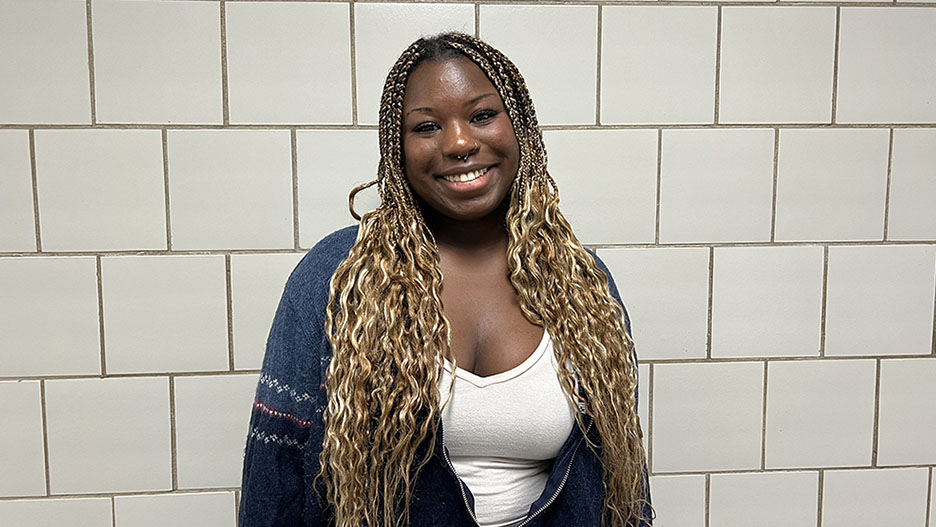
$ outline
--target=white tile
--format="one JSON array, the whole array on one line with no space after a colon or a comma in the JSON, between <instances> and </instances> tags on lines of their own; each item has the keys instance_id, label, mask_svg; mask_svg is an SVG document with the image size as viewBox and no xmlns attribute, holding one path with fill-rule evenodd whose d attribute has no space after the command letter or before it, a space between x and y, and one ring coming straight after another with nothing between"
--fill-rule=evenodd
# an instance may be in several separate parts
<instances>
[{"instance_id":1,"label":"white tile","mask_svg":"<svg viewBox=\"0 0 936 527\"><path fill-rule=\"evenodd\" d=\"M936 246L909 246L831 247L829 257L826 327L826 355L923 355L931 353L933 330Z\"/></svg>"},{"instance_id":2,"label":"white tile","mask_svg":"<svg viewBox=\"0 0 936 527\"><path fill-rule=\"evenodd\" d=\"M770 363L768 374L765 466L771 468L868 466L871 461L873 428L875 377L875 362L871 360L850 360L846 361L786 361Z\"/></svg>"},{"instance_id":3,"label":"white tile","mask_svg":"<svg viewBox=\"0 0 936 527\"><path fill-rule=\"evenodd\" d=\"M936 412L933 407L936 396L936 359L932 358L921 359L883 360L881 364L880 399L878 441L878 465L903 465L936 464L936 444L933 440L936 435Z\"/></svg>"},{"instance_id":4,"label":"white tile","mask_svg":"<svg viewBox=\"0 0 936 527\"><path fill-rule=\"evenodd\" d=\"M657 515L653 523L655 527L703 527L705 523L705 475L688 475L686 476L654 476L650 478L652 502Z\"/></svg>"},{"instance_id":5,"label":"white tile","mask_svg":"<svg viewBox=\"0 0 936 527\"><path fill-rule=\"evenodd\" d=\"M823 527L877 527L885 525L902 526L924 525L925 519L928 471L924 468L832 471L825 471L823 494Z\"/></svg>"},{"instance_id":6,"label":"white tile","mask_svg":"<svg viewBox=\"0 0 936 527\"><path fill-rule=\"evenodd\" d=\"M823 249L817 246L796 247L716 248L714 253L712 323L712 357L751 357L818 356L820 347L823 259Z\"/></svg>"},{"instance_id":7,"label":"white tile","mask_svg":"<svg viewBox=\"0 0 936 527\"><path fill-rule=\"evenodd\" d=\"M291 152L289 132L284 130L263 131L247 130L193 130L189 131L169 131L168 136L170 211L173 249L208 249L293 248Z\"/></svg>"},{"instance_id":8,"label":"white tile","mask_svg":"<svg viewBox=\"0 0 936 527\"><path fill-rule=\"evenodd\" d=\"M770 216L773 187L773 159L774 131L766 129L722 129L718 130L665 130L662 137L660 215L660 239L661 243L752 241L767 241L770 237Z\"/></svg>"},{"instance_id":9,"label":"white tile","mask_svg":"<svg viewBox=\"0 0 936 527\"><path fill-rule=\"evenodd\" d=\"M892 240L936 240L936 207L932 207L936 200L936 129L896 129L894 133L893 153L887 239Z\"/></svg>"},{"instance_id":10,"label":"white tile","mask_svg":"<svg viewBox=\"0 0 936 527\"><path fill-rule=\"evenodd\" d=\"M779 140L776 218L776 241L791 241L837 240L846 241L883 239L883 224L885 201L889 132L884 129L793 129L781 131Z\"/></svg>"},{"instance_id":11,"label":"white tile","mask_svg":"<svg viewBox=\"0 0 936 527\"><path fill-rule=\"evenodd\" d=\"M539 124L594 124L596 118L597 40L598 12L597 6L552 5L548 6L516 5L487 5L481 4L479 17L480 37L502 51L517 67L524 78L536 107ZM557 38L558 35L574 36L574 38Z\"/></svg>"},{"instance_id":12,"label":"white tile","mask_svg":"<svg viewBox=\"0 0 936 527\"><path fill-rule=\"evenodd\" d=\"M561 208L582 243L652 243L654 239L656 212L657 132L652 130L546 131L544 136L549 156L549 172L560 188Z\"/></svg>"},{"instance_id":13,"label":"white tile","mask_svg":"<svg viewBox=\"0 0 936 527\"><path fill-rule=\"evenodd\" d=\"M651 366L648 364L638 364L638 415L643 435L643 445L645 453L648 452L650 433L650 423L649 419L650 413L650 409L649 398L651 389L650 382L651 377L650 372Z\"/></svg>"},{"instance_id":14,"label":"white tile","mask_svg":"<svg viewBox=\"0 0 936 527\"><path fill-rule=\"evenodd\" d=\"M720 75L719 123L831 123L835 22L835 7L725 7L722 12L722 31Z\"/></svg>"},{"instance_id":15,"label":"white tile","mask_svg":"<svg viewBox=\"0 0 936 527\"><path fill-rule=\"evenodd\" d=\"M763 364L759 362L735 363L658 364L654 365L653 445L654 473L685 471L731 470L760 468L763 385Z\"/></svg>"},{"instance_id":16,"label":"white tile","mask_svg":"<svg viewBox=\"0 0 936 527\"><path fill-rule=\"evenodd\" d=\"M237 123L351 123L351 93L349 5L336 3L272 3L232 3L226 5L226 33L230 122Z\"/></svg>"},{"instance_id":17,"label":"white tile","mask_svg":"<svg viewBox=\"0 0 936 527\"><path fill-rule=\"evenodd\" d=\"M603 9L601 71L601 123L712 123L714 119L717 8L713 6L607 6Z\"/></svg>"},{"instance_id":18,"label":"white tile","mask_svg":"<svg viewBox=\"0 0 936 527\"><path fill-rule=\"evenodd\" d=\"M339 228L356 223L348 209L348 195L355 186L376 179L379 157L377 131L366 130L297 131L297 158L300 246L310 248L321 238ZM374 186L356 196L355 209L359 215L375 208L380 203Z\"/></svg>"},{"instance_id":19,"label":"white tile","mask_svg":"<svg viewBox=\"0 0 936 527\"><path fill-rule=\"evenodd\" d=\"M789 472L779 473L717 474L711 475L710 490L710 526L715 527L749 527L755 517L757 527L815 526L817 522L818 496L818 472Z\"/></svg>"},{"instance_id":20,"label":"white tile","mask_svg":"<svg viewBox=\"0 0 936 527\"><path fill-rule=\"evenodd\" d=\"M21 496L36 496L45 494L45 466L42 443L42 420L40 402L40 383L36 381L21 381L19 382L0 382L0 407L4 408L4 423L0 431L0 466L4 466L4 477L0 479L0 496L6 497Z\"/></svg>"},{"instance_id":21,"label":"white tile","mask_svg":"<svg viewBox=\"0 0 936 527\"><path fill-rule=\"evenodd\" d=\"M28 132L24 130L0 130L0 223L4 227L0 231L0 251L36 251L36 243Z\"/></svg>"},{"instance_id":22,"label":"white tile","mask_svg":"<svg viewBox=\"0 0 936 527\"><path fill-rule=\"evenodd\" d=\"M55 380L46 382L46 407L50 481L52 494L122 492L168 490L171 486L170 421L167 377Z\"/></svg>"},{"instance_id":23,"label":"white tile","mask_svg":"<svg viewBox=\"0 0 936 527\"><path fill-rule=\"evenodd\" d=\"M232 324L233 329L234 363L236 369L259 369L262 364L266 341L286 280L303 255L297 254L231 255L231 264Z\"/></svg>"},{"instance_id":24,"label":"white tile","mask_svg":"<svg viewBox=\"0 0 936 527\"><path fill-rule=\"evenodd\" d=\"M474 5L468 4L358 3L354 5L356 93L358 112L358 123L363 124L377 124L379 104L386 77L394 63L408 46L421 36L427 36L447 31L457 31L469 34L474 34Z\"/></svg>"},{"instance_id":25,"label":"white tile","mask_svg":"<svg viewBox=\"0 0 936 527\"><path fill-rule=\"evenodd\" d=\"M87 257L73 258L0 258L0 326L0 376L7 377L20 376L100 374L100 350L95 259Z\"/></svg>"},{"instance_id":26,"label":"white tile","mask_svg":"<svg viewBox=\"0 0 936 527\"><path fill-rule=\"evenodd\" d=\"M96 498L62 499L27 500L0 500L0 515L9 526L47 527L60 527L66 525L70 527L112 527L112 510L111 499L106 497Z\"/></svg>"},{"instance_id":27,"label":"white tile","mask_svg":"<svg viewBox=\"0 0 936 527\"><path fill-rule=\"evenodd\" d=\"M165 204L161 138L158 130L37 130L35 135L37 183L42 249L48 251L92 251L166 249Z\"/></svg>"},{"instance_id":28,"label":"white tile","mask_svg":"<svg viewBox=\"0 0 936 527\"><path fill-rule=\"evenodd\" d=\"M704 358L706 354L706 343L708 300L708 248L642 248L638 249L601 249L598 254L610 269L627 308L631 319L638 356L641 360Z\"/></svg>"},{"instance_id":29,"label":"white tile","mask_svg":"<svg viewBox=\"0 0 936 527\"><path fill-rule=\"evenodd\" d=\"M68 124L91 123L91 112L85 3L81 0L48 0L41 2L3 2L0 8L0 76L8 81L0 83L0 123L39 123Z\"/></svg>"},{"instance_id":30,"label":"white tile","mask_svg":"<svg viewBox=\"0 0 936 527\"><path fill-rule=\"evenodd\" d=\"M135 496L116 496L114 500L115 527L161 527L165 526L182 527L234 527L236 523L234 496L233 492L207 492L205 493L189 493Z\"/></svg>"},{"instance_id":31,"label":"white tile","mask_svg":"<svg viewBox=\"0 0 936 527\"><path fill-rule=\"evenodd\" d=\"M174 382L176 429L176 449L179 488L187 489L213 487L237 487L241 481L244 448L250 415L250 410L258 380L258 375L241 375L176 377Z\"/></svg>"},{"instance_id":32,"label":"white tile","mask_svg":"<svg viewBox=\"0 0 936 527\"><path fill-rule=\"evenodd\" d=\"M841 16L837 105L837 122L930 123L936 121L936 63L931 59L936 53L936 11L925 7L886 8L843 8Z\"/></svg>"},{"instance_id":33,"label":"white tile","mask_svg":"<svg viewBox=\"0 0 936 527\"><path fill-rule=\"evenodd\" d=\"M227 320L224 259L221 255L199 256L102 257L102 284L106 365L107 373L228 370Z\"/></svg>"},{"instance_id":34,"label":"white tile","mask_svg":"<svg viewBox=\"0 0 936 527\"><path fill-rule=\"evenodd\" d=\"M117 2L110 0L94 0L92 4L96 115L98 122L161 123L181 124L200 123L220 124L222 120L220 10L217 2L184 1L162 2Z\"/></svg>"}]
</instances>

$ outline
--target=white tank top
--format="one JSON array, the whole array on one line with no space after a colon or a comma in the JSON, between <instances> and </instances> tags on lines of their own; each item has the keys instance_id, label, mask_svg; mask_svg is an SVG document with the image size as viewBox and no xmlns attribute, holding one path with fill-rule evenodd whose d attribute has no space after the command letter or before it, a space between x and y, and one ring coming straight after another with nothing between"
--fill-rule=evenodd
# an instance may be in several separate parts
<instances>
[{"instance_id":1,"label":"white tank top","mask_svg":"<svg viewBox=\"0 0 936 527\"><path fill-rule=\"evenodd\" d=\"M486 377L480 377L460 368L455 371L454 394L442 413L444 439L457 475L469 488L474 498L476 518L482 527L498 527L509 526L522 520L545 487L552 464L574 425L575 411L559 382L557 365L550 336L545 332L534 353L521 364L507 371ZM448 395L452 364L446 360L440 386L441 402L445 402Z\"/></svg>"}]
</instances>

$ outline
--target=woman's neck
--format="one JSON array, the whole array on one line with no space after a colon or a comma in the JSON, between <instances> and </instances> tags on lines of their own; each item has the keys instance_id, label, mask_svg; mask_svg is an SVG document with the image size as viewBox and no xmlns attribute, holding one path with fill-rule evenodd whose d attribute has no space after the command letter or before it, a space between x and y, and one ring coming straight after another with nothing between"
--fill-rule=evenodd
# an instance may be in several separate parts
<instances>
[{"instance_id":1,"label":"woman's neck","mask_svg":"<svg viewBox=\"0 0 936 527\"><path fill-rule=\"evenodd\" d=\"M470 221L456 221L441 215L433 211L425 213L426 222L435 239L440 251L449 254L472 258L489 256L499 254L505 256L507 247L508 235L505 219L507 208L506 203L494 213L478 220Z\"/></svg>"}]
</instances>

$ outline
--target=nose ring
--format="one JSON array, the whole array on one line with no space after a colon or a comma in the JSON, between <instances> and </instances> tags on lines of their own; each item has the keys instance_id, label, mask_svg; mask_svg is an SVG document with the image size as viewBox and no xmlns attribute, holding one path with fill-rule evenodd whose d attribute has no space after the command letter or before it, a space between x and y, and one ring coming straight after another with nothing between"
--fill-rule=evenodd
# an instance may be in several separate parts
<instances>
[{"instance_id":1,"label":"nose ring","mask_svg":"<svg viewBox=\"0 0 936 527\"><path fill-rule=\"evenodd\" d=\"M462 162L465 162L472 154L476 153L479 149L479 144L476 143L468 153L463 155L455 155L454 157L458 160Z\"/></svg>"}]
</instances>

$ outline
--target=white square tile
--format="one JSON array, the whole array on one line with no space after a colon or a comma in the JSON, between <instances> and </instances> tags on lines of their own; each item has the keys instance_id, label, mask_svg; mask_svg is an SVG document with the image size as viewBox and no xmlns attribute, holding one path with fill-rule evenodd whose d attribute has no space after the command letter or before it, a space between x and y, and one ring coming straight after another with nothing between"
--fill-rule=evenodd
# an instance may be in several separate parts
<instances>
[{"instance_id":1,"label":"white square tile","mask_svg":"<svg viewBox=\"0 0 936 527\"><path fill-rule=\"evenodd\" d=\"M664 130L662 138L662 164L660 206L660 241L664 243L697 242L767 241L770 237L770 216L773 187L773 157L774 131L766 129L720 129L716 130Z\"/></svg>"},{"instance_id":2,"label":"white square tile","mask_svg":"<svg viewBox=\"0 0 936 527\"><path fill-rule=\"evenodd\" d=\"M45 464L42 443L42 420L40 402L40 383L36 381L22 381L20 382L0 382L0 407L4 408L4 424L0 431L0 466L4 466L4 477L0 479L0 497L24 496L36 496L45 494Z\"/></svg>"},{"instance_id":3,"label":"white square tile","mask_svg":"<svg viewBox=\"0 0 936 527\"><path fill-rule=\"evenodd\" d=\"M92 0L96 116L98 122L115 123L162 123L181 124L204 123L220 124L222 120L220 10L217 2L185 1L162 2L158 1L117 2L112 0Z\"/></svg>"},{"instance_id":4,"label":"white square tile","mask_svg":"<svg viewBox=\"0 0 936 527\"><path fill-rule=\"evenodd\" d=\"M837 122L914 123L931 123L936 121L936 65L932 59L936 52L936 11L925 7L886 8L843 8L841 15L837 105Z\"/></svg>"},{"instance_id":5,"label":"white square tile","mask_svg":"<svg viewBox=\"0 0 936 527\"><path fill-rule=\"evenodd\" d=\"M933 205L936 201L936 129L896 129L894 133L893 153L887 239L892 240L936 240L936 209Z\"/></svg>"},{"instance_id":6,"label":"white square tile","mask_svg":"<svg viewBox=\"0 0 936 527\"><path fill-rule=\"evenodd\" d=\"M712 323L712 357L751 357L818 356L820 345L823 261L823 249L817 246L796 247L716 248L714 253Z\"/></svg>"},{"instance_id":7,"label":"white square tile","mask_svg":"<svg viewBox=\"0 0 936 527\"><path fill-rule=\"evenodd\" d=\"M291 152L289 132L282 130L263 131L247 130L192 130L188 131L169 131L168 136L170 211L173 249L208 249L293 248Z\"/></svg>"},{"instance_id":8,"label":"white square tile","mask_svg":"<svg viewBox=\"0 0 936 527\"><path fill-rule=\"evenodd\" d=\"M653 243L656 217L657 132L653 130L568 130L544 132L544 136L549 156L548 170L560 189L561 208L582 243Z\"/></svg>"},{"instance_id":9,"label":"white square tile","mask_svg":"<svg viewBox=\"0 0 936 527\"><path fill-rule=\"evenodd\" d=\"M722 31L720 75L719 123L829 123L831 119L835 24L835 7L725 7L722 12Z\"/></svg>"},{"instance_id":10,"label":"white square tile","mask_svg":"<svg viewBox=\"0 0 936 527\"><path fill-rule=\"evenodd\" d=\"M551 5L547 6L517 5L487 5L481 4L479 17L480 37L502 51L517 67L524 78L536 107L539 124L594 124L596 119L597 48L598 6ZM560 35L574 36L574 38L556 38Z\"/></svg>"},{"instance_id":11,"label":"white square tile","mask_svg":"<svg viewBox=\"0 0 936 527\"><path fill-rule=\"evenodd\" d=\"M874 360L850 360L846 361L786 361L769 363L768 375L765 466L769 468L828 467L865 466L870 464L873 439L874 397L876 368Z\"/></svg>"},{"instance_id":12,"label":"white square tile","mask_svg":"<svg viewBox=\"0 0 936 527\"><path fill-rule=\"evenodd\" d=\"M42 248L48 251L90 251L166 249L166 239L164 183L160 132L156 130L40 130L35 132L36 168Z\"/></svg>"},{"instance_id":13,"label":"white square tile","mask_svg":"<svg viewBox=\"0 0 936 527\"><path fill-rule=\"evenodd\" d=\"M100 374L100 347L95 259L88 257L73 258L0 258L0 315L0 376L7 377L20 376Z\"/></svg>"},{"instance_id":14,"label":"white square tile","mask_svg":"<svg viewBox=\"0 0 936 527\"><path fill-rule=\"evenodd\" d=\"M171 486L170 421L169 412L168 379L164 377L55 380L46 382L46 411L51 490L55 494L121 492L169 490Z\"/></svg>"},{"instance_id":15,"label":"white square tile","mask_svg":"<svg viewBox=\"0 0 936 527\"><path fill-rule=\"evenodd\" d=\"M234 363L236 369L257 369L261 367L267 338L286 280L304 254L231 255L231 281Z\"/></svg>"},{"instance_id":16,"label":"white square tile","mask_svg":"<svg viewBox=\"0 0 936 527\"><path fill-rule=\"evenodd\" d=\"M108 527L112 527L112 510L111 499L107 497L95 498L63 499L23 500L0 500L0 517L11 526L48 527Z\"/></svg>"},{"instance_id":17,"label":"white square tile","mask_svg":"<svg viewBox=\"0 0 936 527\"><path fill-rule=\"evenodd\" d=\"M791 241L837 240L846 241L883 239L883 224L886 188L888 146L888 131L884 129L792 129L781 131L779 140L776 221L776 241Z\"/></svg>"},{"instance_id":18,"label":"white square tile","mask_svg":"<svg viewBox=\"0 0 936 527\"><path fill-rule=\"evenodd\" d=\"M825 471L823 495L823 527L867 527L924 525L925 519L928 469L922 468L903 469L831 471Z\"/></svg>"},{"instance_id":19,"label":"white square tile","mask_svg":"<svg viewBox=\"0 0 936 527\"><path fill-rule=\"evenodd\" d=\"M225 267L223 256L198 256L102 257L102 281L106 366L108 373L228 370L228 357Z\"/></svg>"},{"instance_id":20,"label":"white square tile","mask_svg":"<svg viewBox=\"0 0 936 527\"><path fill-rule=\"evenodd\" d=\"M470 4L359 3L354 4L356 92L359 124L377 124L380 98L386 77L394 63L405 49L418 38L448 31L456 31L474 35L474 6Z\"/></svg>"},{"instance_id":21,"label":"white square tile","mask_svg":"<svg viewBox=\"0 0 936 527\"><path fill-rule=\"evenodd\" d=\"M705 475L688 475L686 476L654 476L650 478L652 502L657 515L653 523L655 527L703 527L705 523Z\"/></svg>"},{"instance_id":22,"label":"white square tile","mask_svg":"<svg viewBox=\"0 0 936 527\"><path fill-rule=\"evenodd\" d=\"M649 419L650 413L650 407L649 400L651 388L650 382L651 376L650 372L652 367L648 364L638 364L638 415L643 435L643 447L646 454L648 451L650 435L650 423Z\"/></svg>"},{"instance_id":23,"label":"white square tile","mask_svg":"<svg viewBox=\"0 0 936 527\"><path fill-rule=\"evenodd\" d=\"M179 488L187 489L213 487L237 487L241 481L244 447L247 434L251 407L259 375L240 375L176 377L174 381L178 476Z\"/></svg>"},{"instance_id":24,"label":"white square tile","mask_svg":"<svg viewBox=\"0 0 936 527\"><path fill-rule=\"evenodd\" d=\"M826 325L826 355L924 355L932 352L934 306L933 302L935 283L936 246L835 247L830 248L829 260Z\"/></svg>"},{"instance_id":25,"label":"white square tile","mask_svg":"<svg viewBox=\"0 0 936 527\"><path fill-rule=\"evenodd\" d=\"M717 474L711 475L710 490L710 525L717 527L748 527L753 523L761 527L815 526L817 521L818 499L818 472L787 472L778 473Z\"/></svg>"},{"instance_id":26,"label":"white square tile","mask_svg":"<svg viewBox=\"0 0 936 527\"><path fill-rule=\"evenodd\" d=\"M706 353L707 314L708 310L708 248L642 248L638 249L603 249L597 252L612 272L631 319L638 357L642 360L705 358Z\"/></svg>"},{"instance_id":27,"label":"white square tile","mask_svg":"<svg viewBox=\"0 0 936 527\"><path fill-rule=\"evenodd\" d=\"M234 527L236 523L234 492L206 492L136 496L118 496L114 498L115 527Z\"/></svg>"},{"instance_id":28,"label":"white square tile","mask_svg":"<svg viewBox=\"0 0 936 527\"><path fill-rule=\"evenodd\" d=\"M881 365L878 442L878 464L883 465L903 465L936 464L936 419L934 404L936 395L936 358L922 358L920 359L882 360Z\"/></svg>"},{"instance_id":29,"label":"white square tile","mask_svg":"<svg viewBox=\"0 0 936 527\"><path fill-rule=\"evenodd\" d=\"M297 131L297 157L300 247L311 247L321 238L337 229L356 223L348 209L348 195L355 186L376 179L379 160L378 139L376 131L370 130ZM360 216L380 204L375 186L356 196L355 209Z\"/></svg>"},{"instance_id":30,"label":"white square tile","mask_svg":"<svg viewBox=\"0 0 936 527\"><path fill-rule=\"evenodd\" d=\"M601 72L601 123L713 123L714 119L717 8L713 6L606 6L603 10Z\"/></svg>"},{"instance_id":31,"label":"white square tile","mask_svg":"<svg viewBox=\"0 0 936 527\"><path fill-rule=\"evenodd\" d=\"M8 81L0 83L0 123L86 124L91 122L91 111L85 2L80 0L47 0L42 2L3 2L0 8L0 76Z\"/></svg>"},{"instance_id":32,"label":"white square tile","mask_svg":"<svg viewBox=\"0 0 936 527\"><path fill-rule=\"evenodd\" d=\"M226 4L226 33L230 122L235 123L351 123L351 88L349 3L234 3Z\"/></svg>"},{"instance_id":33,"label":"white square tile","mask_svg":"<svg viewBox=\"0 0 936 527\"><path fill-rule=\"evenodd\" d=\"M763 387L763 364L758 362L734 363L658 364L654 365L653 445L655 473L684 471L739 470L759 468L761 463L761 434Z\"/></svg>"},{"instance_id":34,"label":"white square tile","mask_svg":"<svg viewBox=\"0 0 936 527\"><path fill-rule=\"evenodd\" d=\"M0 231L0 251L36 251L36 241L28 133L24 130L0 130L0 223L3 227Z\"/></svg>"}]
</instances>

